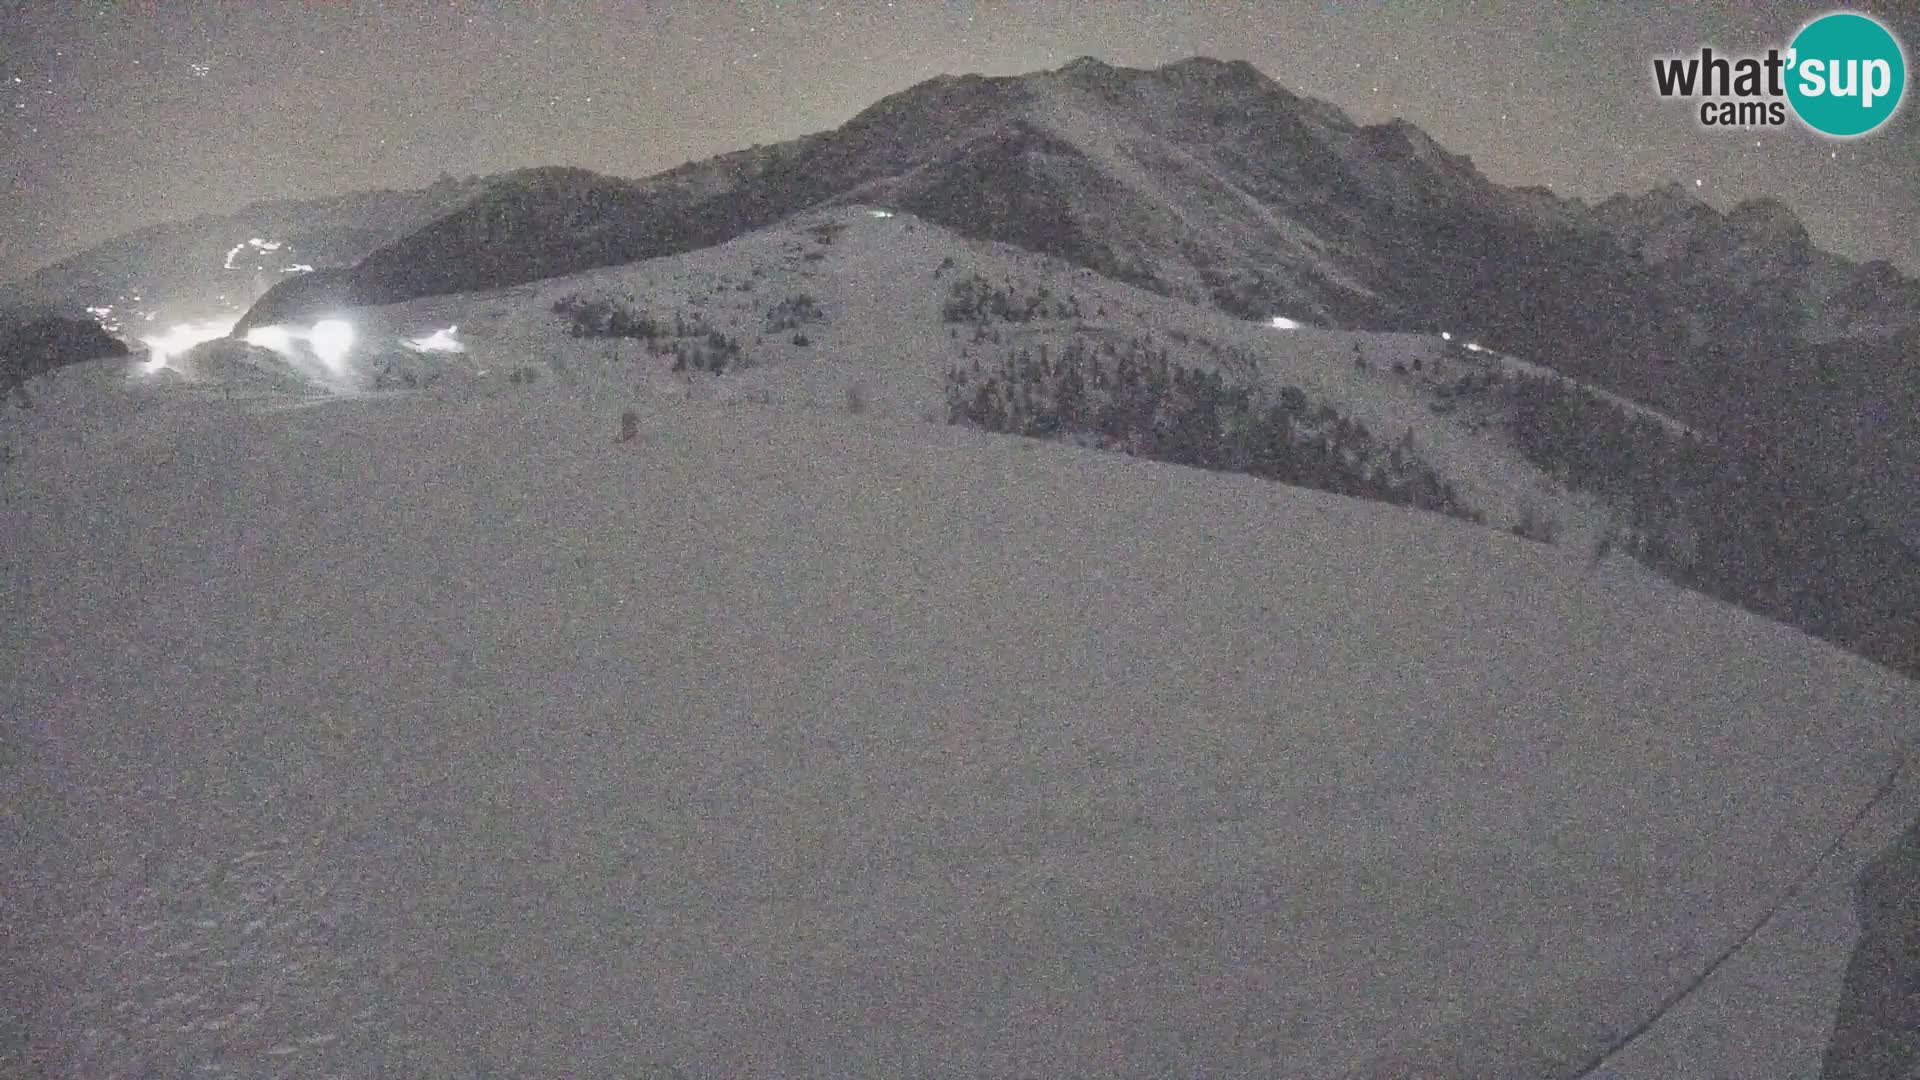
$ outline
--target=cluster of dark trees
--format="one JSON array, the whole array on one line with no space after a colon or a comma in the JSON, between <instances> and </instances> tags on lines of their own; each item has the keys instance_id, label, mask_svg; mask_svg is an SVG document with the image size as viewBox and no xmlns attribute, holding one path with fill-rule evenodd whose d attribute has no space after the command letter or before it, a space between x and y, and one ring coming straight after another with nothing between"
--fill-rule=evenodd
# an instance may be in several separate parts
<instances>
[{"instance_id":1,"label":"cluster of dark trees","mask_svg":"<svg viewBox=\"0 0 1920 1080\"><path fill-rule=\"evenodd\" d=\"M791 296L771 306L766 314L766 327L769 332L779 332L798 328L806 323L825 321L825 315L812 295L802 293Z\"/></svg>"},{"instance_id":2,"label":"cluster of dark trees","mask_svg":"<svg viewBox=\"0 0 1920 1080\"><path fill-rule=\"evenodd\" d=\"M1795 456L1729 448L1684 433L1562 380L1522 375L1505 380L1511 436L1522 455L1572 487L1593 492L1622 512L1626 547L1641 562L1686 586L1788 625L1912 675L1920 675L1920 554L1858 511L1841 486Z\"/></svg>"},{"instance_id":3,"label":"cluster of dark trees","mask_svg":"<svg viewBox=\"0 0 1920 1080\"><path fill-rule=\"evenodd\" d=\"M1484 516L1464 505L1454 488L1416 457L1406 439L1386 445L1363 426L1325 405L1314 408L1300 389L1289 386L1272 395L1248 385L1229 384L1218 372L1173 364L1166 349L1136 338L1122 349L1106 341L1093 346L1076 337L1056 353L1044 346L1012 350L991 372L978 365L949 370L946 388L949 420L996 432L1073 441L1202 469L1249 474L1285 483L1443 513L1482 523Z\"/></svg>"},{"instance_id":4,"label":"cluster of dark trees","mask_svg":"<svg viewBox=\"0 0 1920 1080\"><path fill-rule=\"evenodd\" d=\"M664 347L655 347L656 354L673 356L672 371L679 372L691 370L708 372L717 375L742 366L740 345L737 340L715 329L708 329L704 335L691 334L685 339L678 339Z\"/></svg>"},{"instance_id":5,"label":"cluster of dark trees","mask_svg":"<svg viewBox=\"0 0 1920 1080\"><path fill-rule=\"evenodd\" d=\"M701 321L677 312L671 328L613 298L566 297L554 303L552 311L566 318L568 333L573 337L634 339L646 342L652 354L673 357L672 371L679 372L693 370L718 374L744 365L739 341Z\"/></svg>"},{"instance_id":6,"label":"cluster of dark trees","mask_svg":"<svg viewBox=\"0 0 1920 1080\"><path fill-rule=\"evenodd\" d=\"M952 283L943 311L943 321L951 323L973 323L983 325L991 321L1025 323L1037 318L1076 319L1082 314L1079 302L1073 295L1057 296L1044 284L1031 293L1016 293L1009 284L996 287L982 275L974 274Z\"/></svg>"},{"instance_id":7,"label":"cluster of dark trees","mask_svg":"<svg viewBox=\"0 0 1920 1080\"><path fill-rule=\"evenodd\" d=\"M663 327L643 313L636 313L624 303L608 298L587 298L575 295L561 298L552 307L553 312L566 318L568 335L575 337L594 338L622 338L651 342L666 335Z\"/></svg>"}]
</instances>

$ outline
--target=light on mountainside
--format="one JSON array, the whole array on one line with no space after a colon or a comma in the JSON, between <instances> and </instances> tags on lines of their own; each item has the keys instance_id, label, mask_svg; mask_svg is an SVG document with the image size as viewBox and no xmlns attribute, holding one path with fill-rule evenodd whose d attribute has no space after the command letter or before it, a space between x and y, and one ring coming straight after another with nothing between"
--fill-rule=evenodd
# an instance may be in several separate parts
<instances>
[{"instance_id":1,"label":"light on mountainside","mask_svg":"<svg viewBox=\"0 0 1920 1080\"><path fill-rule=\"evenodd\" d=\"M426 337L409 339L405 344L411 349L417 352L435 352L464 353L466 349L463 343L459 342L454 336L457 330L457 324L435 331Z\"/></svg>"},{"instance_id":2,"label":"light on mountainside","mask_svg":"<svg viewBox=\"0 0 1920 1080\"><path fill-rule=\"evenodd\" d=\"M265 326L250 329L245 336L246 344L269 349L277 353L286 354L291 349L292 335L282 326Z\"/></svg>"},{"instance_id":3,"label":"light on mountainside","mask_svg":"<svg viewBox=\"0 0 1920 1080\"><path fill-rule=\"evenodd\" d=\"M892 212L884 209L869 209L868 213L870 217L882 219L894 216Z\"/></svg>"},{"instance_id":4,"label":"light on mountainside","mask_svg":"<svg viewBox=\"0 0 1920 1080\"><path fill-rule=\"evenodd\" d=\"M261 253L277 251L284 245L278 241L271 241L256 237L235 245L228 251L222 267L229 270L240 269L235 263L236 257L248 247L252 247ZM255 269L264 269L257 265Z\"/></svg>"},{"instance_id":5,"label":"light on mountainside","mask_svg":"<svg viewBox=\"0 0 1920 1080\"><path fill-rule=\"evenodd\" d=\"M1273 328L1282 329L1295 329L1299 327L1301 323L1283 316L1275 316L1270 319L1270 324Z\"/></svg>"},{"instance_id":6,"label":"light on mountainside","mask_svg":"<svg viewBox=\"0 0 1920 1080\"><path fill-rule=\"evenodd\" d=\"M1471 342L1467 342L1464 347L1471 352L1480 352L1484 351L1483 347L1477 343Z\"/></svg>"},{"instance_id":7,"label":"light on mountainside","mask_svg":"<svg viewBox=\"0 0 1920 1080\"><path fill-rule=\"evenodd\" d=\"M315 355L336 374L344 370L346 356L354 344L355 334L352 325L341 319L326 319L315 323L308 339Z\"/></svg>"},{"instance_id":8,"label":"light on mountainside","mask_svg":"<svg viewBox=\"0 0 1920 1080\"><path fill-rule=\"evenodd\" d=\"M197 345L226 336L237 320L206 320L175 325L162 335L143 337L142 341L149 349L149 359L138 367L141 374L153 374L170 365L170 360Z\"/></svg>"},{"instance_id":9,"label":"light on mountainside","mask_svg":"<svg viewBox=\"0 0 1920 1080\"><path fill-rule=\"evenodd\" d=\"M1451 333L1447 331L1442 331L1440 335L1443 341L1451 342L1453 338Z\"/></svg>"}]
</instances>

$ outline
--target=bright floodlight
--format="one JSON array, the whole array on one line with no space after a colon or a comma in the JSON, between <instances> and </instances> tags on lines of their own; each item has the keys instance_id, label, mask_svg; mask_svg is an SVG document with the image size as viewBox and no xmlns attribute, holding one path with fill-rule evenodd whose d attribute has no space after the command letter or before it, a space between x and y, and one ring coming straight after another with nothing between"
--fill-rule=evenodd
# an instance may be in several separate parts
<instances>
[{"instance_id":1,"label":"bright floodlight","mask_svg":"<svg viewBox=\"0 0 1920 1080\"><path fill-rule=\"evenodd\" d=\"M1469 351L1477 353L1483 351L1483 347L1476 343L1469 342L1465 344L1465 348Z\"/></svg>"},{"instance_id":2,"label":"bright floodlight","mask_svg":"<svg viewBox=\"0 0 1920 1080\"><path fill-rule=\"evenodd\" d=\"M465 346L454 337L458 325L454 325L434 332L426 337L410 339L406 344L414 350L421 352L439 352L462 353L466 351Z\"/></svg>"},{"instance_id":3,"label":"bright floodlight","mask_svg":"<svg viewBox=\"0 0 1920 1080\"><path fill-rule=\"evenodd\" d=\"M266 326L250 329L244 338L247 344L272 350L278 353L287 353L291 347L292 335L282 326Z\"/></svg>"},{"instance_id":4,"label":"bright floodlight","mask_svg":"<svg viewBox=\"0 0 1920 1080\"><path fill-rule=\"evenodd\" d=\"M162 335L143 337L142 341L149 349L149 360L139 368L143 374L152 374L169 365L172 359L200 344L226 336L231 331L235 320L206 320L175 325Z\"/></svg>"},{"instance_id":5,"label":"bright floodlight","mask_svg":"<svg viewBox=\"0 0 1920 1080\"><path fill-rule=\"evenodd\" d=\"M309 336L309 341L316 356L326 365L337 372L344 367L344 361L354 342L354 331L351 325L343 320L327 319L316 323Z\"/></svg>"},{"instance_id":6,"label":"bright floodlight","mask_svg":"<svg viewBox=\"0 0 1920 1080\"><path fill-rule=\"evenodd\" d=\"M1281 316L1274 316L1270 321L1270 325L1275 328L1282 329L1293 329L1298 328L1300 324L1294 320Z\"/></svg>"},{"instance_id":7,"label":"bright floodlight","mask_svg":"<svg viewBox=\"0 0 1920 1080\"><path fill-rule=\"evenodd\" d=\"M1450 332L1443 331L1440 335L1443 341L1452 341L1452 336Z\"/></svg>"}]
</instances>

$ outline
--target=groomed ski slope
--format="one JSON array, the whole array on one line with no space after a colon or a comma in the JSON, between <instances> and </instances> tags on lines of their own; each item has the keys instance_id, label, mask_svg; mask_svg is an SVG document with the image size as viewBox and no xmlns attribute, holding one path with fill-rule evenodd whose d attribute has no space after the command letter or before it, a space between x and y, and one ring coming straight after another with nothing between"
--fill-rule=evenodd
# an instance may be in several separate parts
<instances>
[{"instance_id":1,"label":"groomed ski slope","mask_svg":"<svg viewBox=\"0 0 1920 1080\"><path fill-rule=\"evenodd\" d=\"M1751 933L1813 870L1843 880L1880 842L1833 846L1871 802L1888 838L1920 811L1914 785L1884 787L1911 743L1914 686L1804 636L1609 563L1440 518L1276 485L838 409L597 393L545 382L482 393L362 398L263 414L218 402L176 402L165 423L113 421L37 447L1 474L6 839L25 901L9 905L10 1062L53 1075L632 1076L655 1064L689 1076L1567 1076L1590 1064ZM1840 960L1777 990L1817 1011L1838 996ZM1817 1073L1821 1045L1796 1043L1768 1064L1779 1077ZM617 413L632 406L641 435L616 445ZM1850 942L1839 907L1823 932Z\"/></svg>"}]
</instances>

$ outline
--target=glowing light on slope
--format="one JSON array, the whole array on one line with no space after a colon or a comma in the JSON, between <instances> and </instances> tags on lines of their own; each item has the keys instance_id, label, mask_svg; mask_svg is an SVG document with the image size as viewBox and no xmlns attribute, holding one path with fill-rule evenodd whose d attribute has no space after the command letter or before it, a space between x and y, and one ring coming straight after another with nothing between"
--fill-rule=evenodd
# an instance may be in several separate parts
<instances>
[{"instance_id":1,"label":"glowing light on slope","mask_svg":"<svg viewBox=\"0 0 1920 1080\"><path fill-rule=\"evenodd\" d=\"M464 344L455 339L454 335L458 327L454 325L434 332L426 337L411 339L406 342L409 348L419 352L439 352L462 353L466 351Z\"/></svg>"},{"instance_id":2,"label":"glowing light on slope","mask_svg":"<svg viewBox=\"0 0 1920 1080\"><path fill-rule=\"evenodd\" d=\"M308 329L274 325L251 328L244 337L249 346L272 351L290 368L310 381L338 388L347 372L346 358L356 341L354 328L342 319L321 320Z\"/></svg>"},{"instance_id":3,"label":"glowing light on slope","mask_svg":"<svg viewBox=\"0 0 1920 1080\"><path fill-rule=\"evenodd\" d=\"M304 273L314 271L315 267L309 264L296 263L294 265L283 268L282 273Z\"/></svg>"},{"instance_id":4,"label":"glowing light on slope","mask_svg":"<svg viewBox=\"0 0 1920 1080\"><path fill-rule=\"evenodd\" d=\"M270 252L278 250L283 246L282 242L276 241L270 241L256 237L235 245L225 256L224 268L229 270L238 269L233 262L237 255L250 246L261 252Z\"/></svg>"},{"instance_id":5,"label":"glowing light on slope","mask_svg":"<svg viewBox=\"0 0 1920 1080\"><path fill-rule=\"evenodd\" d=\"M1469 342L1465 344L1465 348L1469 351L1474 352L1479 352L1484 351L1483 347L1477 343Z\"/></svg>"},{"instance_id":6,"label":"glowing light on slope","mask_svg":"<svg viewBox=\"0 0 1920 1080\"><path fill-rule=\"evenodd\" d=\"M237 319L219 320L215 319L174 325L163 335L143 337L142 341L149 349L149 359L138 368L142 374L152 374L171 365L172 359L200 344L226 336L232 329Z\"/></svg>"},{"instance_id":7,"label":"glowing light on slope","mask_svg":"<svg viewBox=\"0 0 1920 1080\"><path fill-rule=\"evenodd\" d=\"M881 209L872 209L868 211L869 216L880 219L890 218L895 215L890 211Z\"/></svg>"},{"instance_id":8,"label":"glowing light on slope","mask_svg":"<svg viewBox=\"0 0 1920 1080\"><path fill-rule=\"evenodd\" d=\"M346 356L353 346L355 337L353 327L347 322L337 319L327 319L315 324L309 336L309 342L316 356L334 372L338 373L344 370Z\"/></svg>"},{"instance_id":9,"label":"glowing light on slope","mask_svg":"<svg viewBox=\"0 0 1920 1080\"><path fill-rule=\"evenodd\" d=\"M255 327L248 331L245 338L247 344L272 350L278 353L288 353L292 346L292 336L284 327L276 326Z\"/></svg>"},{"instance_id":10,"label":"glowing light on slope","mask_svg":"<svg viewBox=\"0 0 1920 1080\"><path fill-rule=\"evenodd\" d=\"M1452 333L1443 330L1440 335L1443 341L1452 342Z\"/></svg>"},{"instance_id":11,"label":"glowing light on slope","mask_svg":"<svg viewBox=\"0 0 1920 1080\"><path fill-rule=\"evenodd\" d=\"M1281 316L1275 316L1270 320L1270 324L1273 328L1282 329L1297 329L1300 325L1297 321Z\"/></svg>"}]
</instances>

